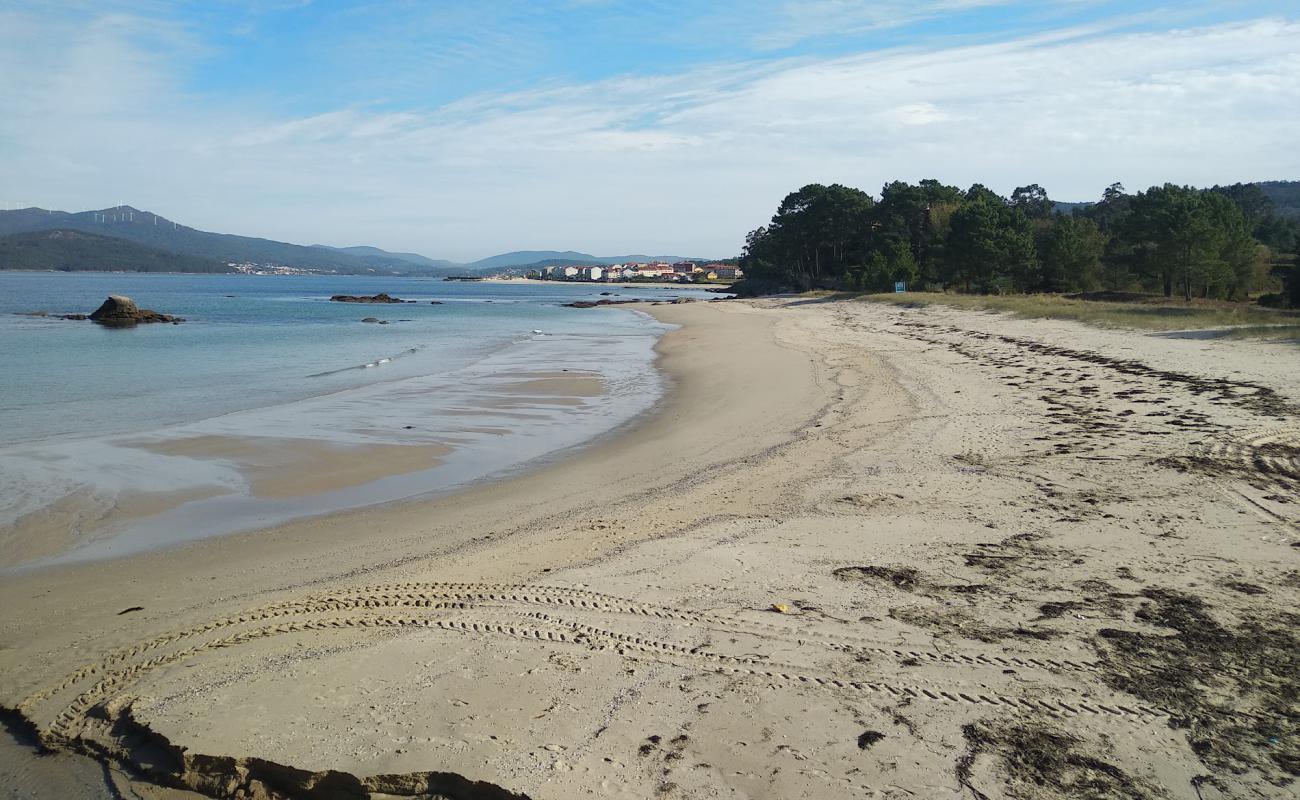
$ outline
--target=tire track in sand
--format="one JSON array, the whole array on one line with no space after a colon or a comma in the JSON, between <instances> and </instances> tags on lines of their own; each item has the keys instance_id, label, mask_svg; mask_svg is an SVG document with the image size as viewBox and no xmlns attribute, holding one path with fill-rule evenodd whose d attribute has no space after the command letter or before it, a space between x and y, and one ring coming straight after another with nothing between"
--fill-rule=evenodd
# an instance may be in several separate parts
<instances>
[{"instance_id":1,"label":"tire track in sand","mask_svg":"<svg viewBox=\"0 0 1300 800\"><path fill-rule=\"evenodd\" d=\"M730 655L647 635L634 626L631 631L613 628L644 617L689 632L713 630L750 632L773 644L810 643L836 652L869 652L897 659L924 659L932 663L967 668L975 666L1091 671L1095 665L1065 660L1026 659L998 654L900 650L854 637L844 637L637 602L592 591L547 586L468 583L405 583L361 588L275 604L163 635L114 652L24 699L18 710L30 719L35 708L93 678L99 679L60 709L43 735L53 743L68 743L90 710L107 702L151 671L218 649L234 647L271 636L314 630L432 628L470 634L492 634L558 645L577 644L636 660L658 661L710 672L756 676L780 686L819 686L837 690L887 694L895 697L986 706L1065 716L1087 714L1147 722L1168 717L1164 709L1091 699L1048 699L966 688L965 684L935 685L875 680L855 680L761 658ZM168 646L229 628L274 620L278 622L169 650ZM568 618L554 612L559 607L609 620L609 625ZM510 612L513 604L530 610L519 612L524 621L499 618L502 612ZM434 616L383 616L395 608ZM484 619L456 619L480 613L495 615Z\"/></svg>"}]
</instances>

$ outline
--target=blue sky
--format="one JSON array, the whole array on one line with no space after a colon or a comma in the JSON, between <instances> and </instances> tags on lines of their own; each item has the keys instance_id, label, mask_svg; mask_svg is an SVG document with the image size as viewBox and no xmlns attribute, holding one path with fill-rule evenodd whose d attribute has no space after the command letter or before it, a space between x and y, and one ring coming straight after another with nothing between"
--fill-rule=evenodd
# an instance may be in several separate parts
<instances>
[{"instance_id":1,"label":"blue sky","mask_svg":"<svg viewBox=\"0 0 1300 800\"><path fill-rule=\"evenodd\" d=\"M874 191L886 180L932 177L964 185L978 180L1002 192L1036 181L1060 199L1089 199L1117 179L1134 188L1165 181L1202 183L1300 176L1300 10L1281 2L1143 4L1079 0L770 1L701 3L601 0L520 3L346 2L339 0L210 0L206 2L0 1L0 202L76 209L127 202L209 229L339 245L363 243L465 260L520 247L729 256L787 192L809 181L844 182Z\"/></svg>"}]
</instances>

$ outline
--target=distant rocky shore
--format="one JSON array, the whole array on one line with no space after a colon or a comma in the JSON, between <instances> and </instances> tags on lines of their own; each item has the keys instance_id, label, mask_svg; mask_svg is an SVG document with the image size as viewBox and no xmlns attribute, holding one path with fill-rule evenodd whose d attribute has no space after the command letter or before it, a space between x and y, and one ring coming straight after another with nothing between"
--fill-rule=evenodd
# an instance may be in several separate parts
<instances>
[{"instance_id":1,"label":"distant rocky shore","mask_svg":"<svg viewBox=\"0 0 1300 800\"><path fill-rule=\"evenodd\" d=\"M666 301L648 301L644 299L617 299L605 298L594 301L577 301L570 303L563 304L564 307L577 308L591 308L605 306L649 302L650 305L663 305ZM667 302L669 304L681 304L695 302L694 298L679 297Z\"/></svg>"}]
</instances>

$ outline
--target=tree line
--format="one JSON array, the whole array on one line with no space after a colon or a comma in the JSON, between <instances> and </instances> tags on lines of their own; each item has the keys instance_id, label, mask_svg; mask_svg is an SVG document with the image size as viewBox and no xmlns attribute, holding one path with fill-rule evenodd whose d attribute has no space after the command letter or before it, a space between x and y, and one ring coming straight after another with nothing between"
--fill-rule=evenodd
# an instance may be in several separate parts
<instances>
[{"instance_id":1,"label":"tree line","mask_svg":"<svg viewBox=\"0 0 1300 800\"><path fill-rule=\"evenodd\" d=\"M770 223L748 233L740 262L755 287L889 291L901 280L910 288L985 293L1132 291L1240 300L1275 287L1280 274L1292 305L1300 305L1300 275L1287 276L1287 254L1294 254L1300 234L1298 221L1281 216L1256 184L1238 184L1205 189L1169 184L1130 194L1117 182L1106 189L1100 201L1062 209L1039 184L1019 187L1006 198L978 183L964 190L931 179L914 184L898 181L884 185L878 199L861 190L838 184L810 184L784 197Z\"/></svg>"}]
</instances>

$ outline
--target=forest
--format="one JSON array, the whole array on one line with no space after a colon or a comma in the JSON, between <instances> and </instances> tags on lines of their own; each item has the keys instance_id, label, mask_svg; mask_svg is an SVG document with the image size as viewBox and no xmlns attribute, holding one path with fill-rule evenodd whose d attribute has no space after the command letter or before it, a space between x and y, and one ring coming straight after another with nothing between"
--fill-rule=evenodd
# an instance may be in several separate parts
<instances>
[{"instance_id":1,"label":"forest","mask_svg":"<svg viewBox=\"0 0 1300 800\"><path fill-rule=\"evenodd\" d=\"M68 229L54 229L24 232L0 236L0 269L13 270L170 272L192 272L209 273L232 272L232 268L216 260L166 251L123 239Z\"/></svg>"},{"instance_id":2,"label":"forest","mask_svg":"<svg viewBox=\"0 0 1300 800\"><path fill-rule=\"evenodd\" d=\"M1097 203L1057 205L1038 184L1016 188L1007 198L978 183L965 190L932 180L890 183L876 197L846 185L809 184L785 197L769 224L748 233L741 260L752 292L822 288L890 292L900 280L910 289L991 294L1026 293L1143 292L1183 298L1256 299L1271 305L1300 305L1300 278L1295 261L1300 222L1280 212L1258 184L1237 184L1206 189L1168 184L1129 194L1119 182L1108 187Z\"/></svg>"}]
</instances>

